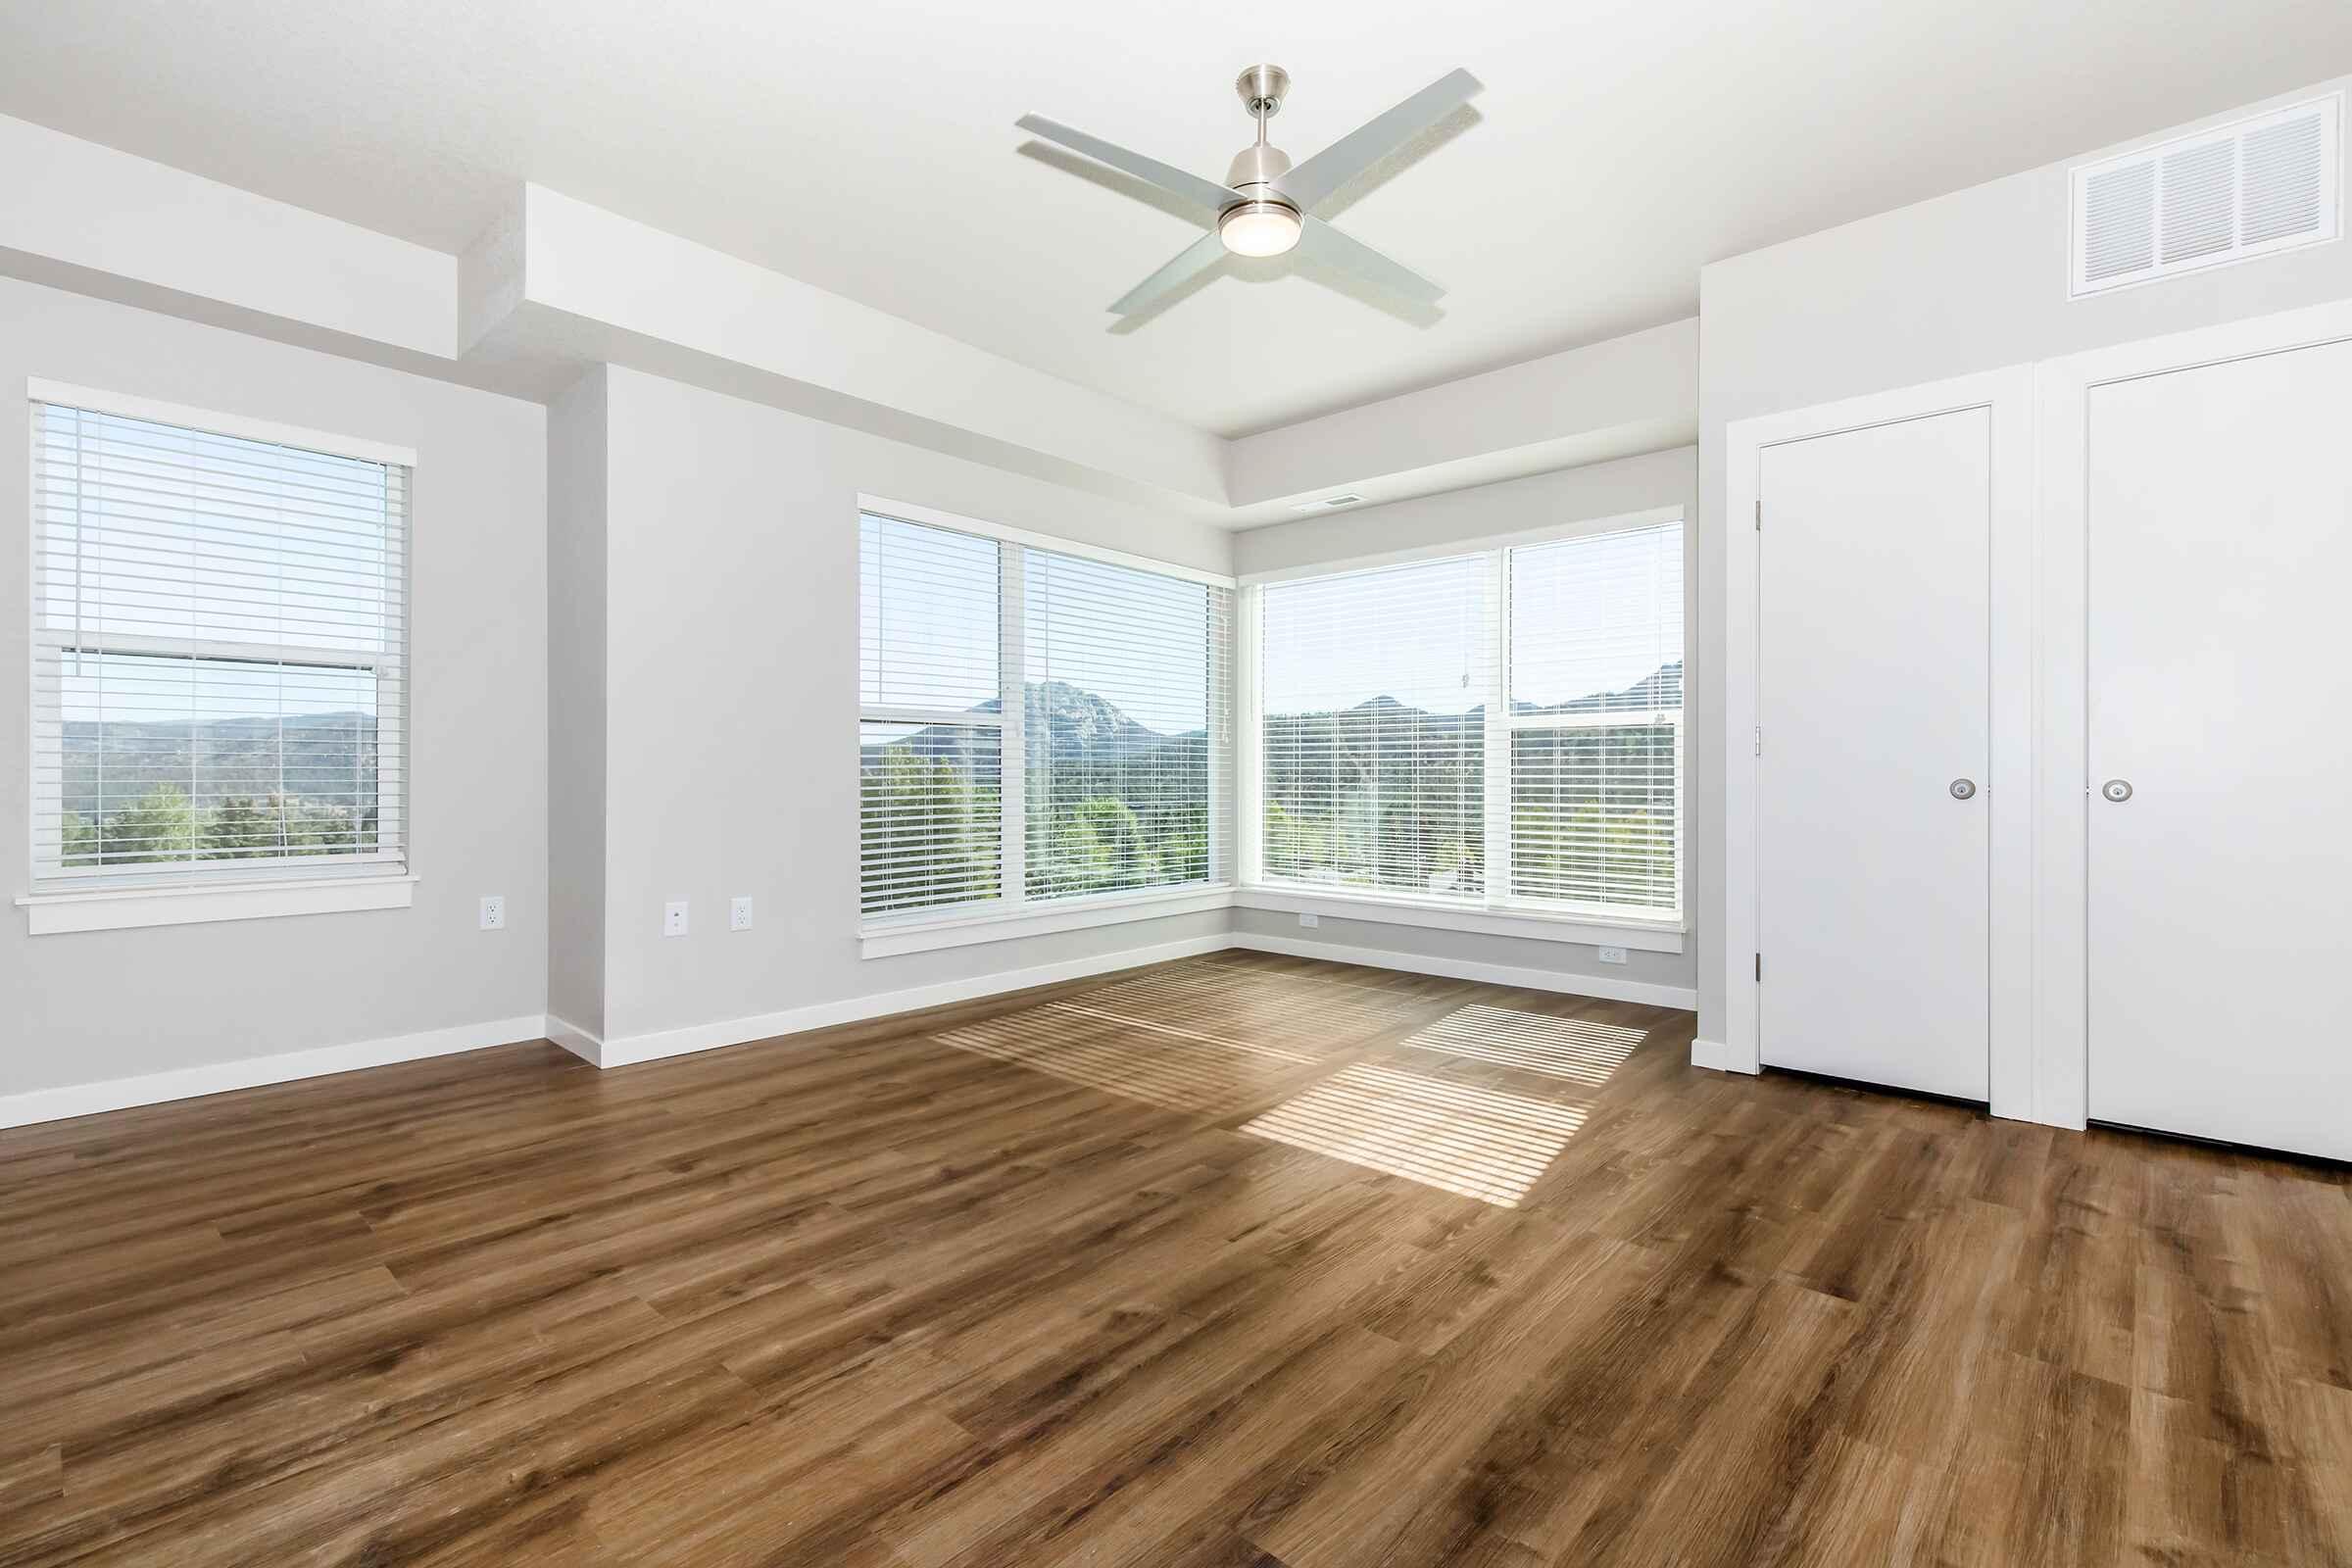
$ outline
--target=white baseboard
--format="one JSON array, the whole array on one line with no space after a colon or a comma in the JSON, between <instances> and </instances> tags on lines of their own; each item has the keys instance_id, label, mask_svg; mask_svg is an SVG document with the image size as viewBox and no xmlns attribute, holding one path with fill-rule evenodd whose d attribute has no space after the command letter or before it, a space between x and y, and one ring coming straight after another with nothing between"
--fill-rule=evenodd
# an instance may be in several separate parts
<instances>
[{"instance_id":1,"label":"white baseboard","mask_svg":"<svg viewBox=\"0 0 2352 1568\"><path fill-rule=\"evenodd\" d=\"M0 1127L26 1125L333 1074L545 1038L548 1020L538 1014L318 1049L213 1063L144 1075L39 1090L0 1097Z\"/></svg>"},{"instance_id":2,"label":"white baseboard","mask_svg":"<svg viewBox=\"0 0 2352 1568\"><path fill-rule=\"evenodd\" d=\"M592 1064L602 1066L602 1041L592 1032L551 1013L547 1016L545 1038Z\"/></svg>"},{"instance_id":3,"label":"white baseboard","mask_svg":"<svg viewBox=\"0 0 2352 1568\"><path fill-rule=\"evenodd\" d=\"M1429 956L1250 933L1235 933L1227 945L1238 948L1416 973L1688 1010L1697 1008L1694 989L1533 968Z\"/></svg>"},{"instance_id":4,"label":"white baseboard","mask_svg":"<svg viewBox=\"0 0 2352 1568\"><path fill-rule=\"evenodd\" d=\"M1716 1070L1754 1074L1754 1066L1734 1062L1729 1047L1722 1043L1693 1038L1691 1049L1691 1062L1693 1066Z\"/></svg>"},{"instance_id":5,"label":"white baseboard","mask_svg":"<svg viewBox=\"0 0 2352 1568\"><path fill-rule=\"evenodd\" d=\"M1232 945L1221 933L1077 959L827 1003L788 1010L603 1040L554 1018L570 1036L549 1036L581 1056L607 1069L930 1007L1217 951Z\"/></svg>"}]
</instances>

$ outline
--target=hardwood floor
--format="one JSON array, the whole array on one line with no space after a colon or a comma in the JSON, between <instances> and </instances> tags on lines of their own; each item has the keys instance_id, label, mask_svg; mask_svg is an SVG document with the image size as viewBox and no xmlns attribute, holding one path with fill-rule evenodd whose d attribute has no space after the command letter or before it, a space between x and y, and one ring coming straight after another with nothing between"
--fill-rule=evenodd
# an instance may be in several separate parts
<instances>
[{"instance_id":1,"label":"hardwood floor","mask_svg":"<svg viewBox=\"0 0 2352 1568\"><path fill-rule=\"evenodd\" d=\"M604 1073L534 1045L0 1134L0 1564L1105 1565L1361 1568L1374 1564L2320 1564L2352 1562L2352 1194L2342 1173L2117 1135L2067 1135L1927 1102L1690 1069L1689 1014L1230 953L959 1009Z\"/></svg>"}]
</instances>

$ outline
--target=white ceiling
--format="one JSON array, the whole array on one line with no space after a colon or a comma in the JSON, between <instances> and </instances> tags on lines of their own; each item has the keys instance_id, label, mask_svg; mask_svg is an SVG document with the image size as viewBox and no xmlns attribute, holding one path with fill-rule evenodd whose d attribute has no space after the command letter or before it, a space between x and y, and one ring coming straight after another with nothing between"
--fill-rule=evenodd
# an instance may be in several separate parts
<instances>
[{"instance_id":1,"label":"white ceiling","mask_svg":"<svg viewBox=\"0 0 2352 1568\"><path fill-rule=\"evenodd\" d=\"M1359 0L1137 9L1066 0L780 7L747 0L306 0L305 5L1 0L0 111L447 251L469 242L523 178L763 264L1016 360L1231 436L1691 315L1702 263L2103 145L2352 69L2352 7L2341 0L1983 0L1938 5L1823 0L1739 6L1687 0L1469 3L1379 13ZM1259 58L1285 65L1296 83L1272 138L1300 159L1457 64L1488 83L1475 112L1339 210L1341 226L1451 288L1439 319L1407 322L1271 263L1255 278L1221 277L1132 331L1112 333L1103 307L1199 234L1188 220L1024 151L1014 118L1035 111L1214 178L1250 133L1230 78Z\"/></svg>"}]
</instances>

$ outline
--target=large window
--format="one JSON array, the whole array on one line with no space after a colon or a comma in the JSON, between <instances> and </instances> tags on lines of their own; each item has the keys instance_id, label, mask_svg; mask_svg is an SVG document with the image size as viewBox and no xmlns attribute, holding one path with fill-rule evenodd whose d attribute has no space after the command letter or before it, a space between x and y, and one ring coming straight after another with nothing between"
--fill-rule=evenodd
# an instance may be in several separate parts
<instances>
[{"instance_id":1,"label":"large window","mask_svg":"<svg viewBox=\"0 0 2352 1568\"><path fill-rule=\"evenodd\" d=\"M404 862L405 560L409 467L35 398L33 406L33 861L36 880L50 887L116 886L153 879L289 877L359 868L398 871Z\"/></svg>"},{"instance_id":2,"label":"large window","mask_svg":"<svg viewBox=\"0 0 2352 1568\"><path fill-rule=\"evenodd\" d=\"M1270 885L1408 898L1461 906L1662 921L1679 915L1683 667L1682 524L1675 521L1266 586L1258 590L1259 880Z\"/></svg>"},{"instance_id":3,"label":"large window","mask_svg":"<svg viewBox=\"0 0 2352 1568\"><path fill-rule=\"evenodd\" d=\"M1004 911L1078 897L1208 884L1224 876L1220 820L1228 795L1225 698L1230 590L1190 578L895 517L867 514L860 519L861 913L873 918Z\"/></svg>"}]
</instances>

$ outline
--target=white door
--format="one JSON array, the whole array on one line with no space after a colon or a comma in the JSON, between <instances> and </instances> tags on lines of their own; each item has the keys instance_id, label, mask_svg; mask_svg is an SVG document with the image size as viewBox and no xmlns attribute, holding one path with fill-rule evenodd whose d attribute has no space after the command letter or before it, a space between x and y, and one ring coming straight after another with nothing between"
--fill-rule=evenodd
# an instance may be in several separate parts
<instances>
[{"instance_id":1,"label":"white door","mask_svg":"<svg viewBox=\"0 0 2352 1568\"><path fill-rule=\"evenodd\" d=\"M1772 446L1762 453L1756 817L1761 1062L1974 1101L1989 1098L1989 827L1984 786L1989 770L1990 412L1979 408Z\"/></svg>"},{"instance_id":2,"label":"white door","mask_svg":"<svg viewBox=\"0 0 2352 1568\"><path fill-rule=\"evenodd\" d=\"M2088 1110L2091 1118L2276 1149L2352 1159L2352 1048L2342 997L2352 970L2352 346L2336 343L2091 388L2087 404Z\"/></svg>"}]
</instances>

